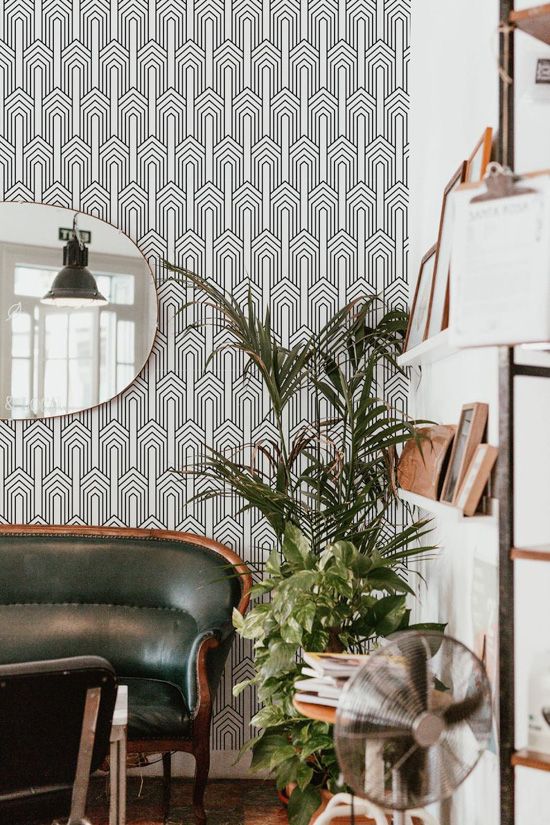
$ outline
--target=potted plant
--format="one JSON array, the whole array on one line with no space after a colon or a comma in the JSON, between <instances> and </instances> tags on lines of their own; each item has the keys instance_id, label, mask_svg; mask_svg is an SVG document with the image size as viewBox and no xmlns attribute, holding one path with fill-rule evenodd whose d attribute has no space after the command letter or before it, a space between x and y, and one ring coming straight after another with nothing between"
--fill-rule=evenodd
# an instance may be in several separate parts
<instances>
[{"instance_id":1,"label":"potted plant","mask_svg":"<svg viewBox=\"0 0 550 825\"><path fill-rule=\"evenodd\" d=\"M258 601L245 618L234 616L237 633L255 643L255 677L234 687L236 694L253 685L263 706L251 722L262 731L241 750L252 749L252 771L267 769L275 774L278 790L291 788L287 814L291 825L307 825L321 803L322 790L340 791L338 766L328 724L304 718L292 706L294 683L300 674L299 651L362 651L369 642L409 626L407 595L414 595L406 570L407 560L434 549L421 543L429 528L424 520L395 527L396 505L394 470L397 446L417 436L416 423L394 409L383 399L379 379L391 369L396 372L408 315L400 310L389 310L375 297L354 300L337 313L322 330L289 347L282 346L272 328L269 309L261 321L250 296L245 307L214 284L193 273L167 264L169 269L202 291L202 303L213 311L212 321L224 332L223 342L209 357L230 346L245 356L244 375L254 368L263 381L270 404L265 420L266 436L229 453L211 448L198 464L182 472L199 474L210 483L195 497L201 500L236 494L244 500L243 509L257 508L271 525L275 545L264 566L264 577L251 591Z\"/></svg>"}]
</instances>

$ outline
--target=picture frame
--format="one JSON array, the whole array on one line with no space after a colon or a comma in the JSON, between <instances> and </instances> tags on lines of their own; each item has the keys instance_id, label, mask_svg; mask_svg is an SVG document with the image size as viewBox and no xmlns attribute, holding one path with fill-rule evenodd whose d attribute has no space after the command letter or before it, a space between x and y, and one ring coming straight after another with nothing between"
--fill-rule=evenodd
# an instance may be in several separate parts
<instances>
[{"instance_id":1,"label":"picture frame","mask_svg":"<svg viewBox=\"0 0 550 825\"><path fill-rule=\"evenodd\" d=\"M433 425L416 430L417 438L412 438L405 443L397 466L397 477L400 488L434 500L438 500L439 494L456 428L452 425Z\"/></svg>"},{"instance_id":2,"label":"picture frame","mask_svg":"<svg viewBox=\"0 0 550 825\"><path fill-rule=\"evenodd\" d=\"M467 470L471 463L477 447L483 440L488 417L488 405L480 402L474 402L463 405L454 440L447 470L441 494L441 501L456 506L460 489Z\"/></svg>"},{"instance_id":3,"label":"picture frame","mask_svg":"<svg viewBox=\"0 0 550 825\"><path fill-rule=\"evenodd\" d=\"M449 289L452 240L453 207L451 208L452 201L449 197L450 193L465 181L467 170L467 161L463 161L446 186L444 191L441 212L431 291L427 325L427 337L432 337L448 327L449 315Z\"/></svg>"},{"instance_id":4,"label":"picture frame","mask_svg":"<svg viewBox=\"0 0 550 825\"><path fill-rule=\"evenodd\" d=\"M456 506L463 511L465 516L471 516L475 513L498 455L498 448L487 444L480 444L476 449L474 456L466 472L456 500Z\"/></svg>"},{"instance_id":5,"label":"picture frame","mask_svg":"<svg viewBox=\"0 0 550 825\"><path fill-rule=\"evenodd\" d=\"M418 277L415 289L403 351L403 353L417 346L425 340L427 333L427 324L432 281L435 261L436 245L434 244L421 260Z\"/></svg>"},{"instance_id":6,"label":"picture frame","mask_svg":"<svg viewBox=\"0 0 550 825\"><path fill-rule=\"evenodd\" d=\"M487 166L491 159L493 130L490 126L484 130L483 134L477 143L467 161L466 182L480 182L483 178L486 172Z\"/></svg>"}]
</instances>

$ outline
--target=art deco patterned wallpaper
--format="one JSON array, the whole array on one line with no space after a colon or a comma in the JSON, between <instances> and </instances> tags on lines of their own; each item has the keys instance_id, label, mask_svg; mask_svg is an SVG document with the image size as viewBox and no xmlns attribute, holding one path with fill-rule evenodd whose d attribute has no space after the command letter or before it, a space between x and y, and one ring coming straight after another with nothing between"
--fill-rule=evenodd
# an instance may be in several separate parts
<instances>
[{"instance_id":1,"label":"art deco patterned wallpaper","mask_svg":"<svg viewBox=\"0 0 550 825\"><path fill-rule=\"evenodd\" d=\"M253 380L242 386L228 355L219 369L203 373L204 356L213 344L209 332L187 331L184 317L174 315L185 297L184 289L163 275L157 262L163 257L190 266L244 296L248 277L257 301L271 304L275 321L288 340L325 319L350 296L379 290L388 301L402 306L406 298L407 78L409 0L104 0L3 0L0 15L0 197L71 206L111 220L135 238L156 268L161 310L159 334L147 368L119 398L93 411L64 418L0 424L0 521L7 522L90 524L165 527L204 532L236 548L256 569L268 537L261 522L234 515L231 506L187 506L194 485L171 472L191 459L205 442L224 446L250 440L262 412L261 392ZM233 749L243 740L252 709L245 695L231 699L231 680L247 676L250 666L249 649L237 644L215 709L214 748ZM406 403L401 381L389 376L385 392L396 404Z\"/></svg>"}]
</instances>

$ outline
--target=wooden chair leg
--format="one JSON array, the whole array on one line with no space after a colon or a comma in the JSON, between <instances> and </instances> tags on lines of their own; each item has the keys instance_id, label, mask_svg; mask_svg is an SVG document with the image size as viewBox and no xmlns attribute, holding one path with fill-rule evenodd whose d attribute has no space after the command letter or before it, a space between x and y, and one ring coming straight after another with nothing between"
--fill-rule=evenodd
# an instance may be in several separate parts
<instances>
[{"instance_id":1,"label":"wooden chair leg","mask_svg":"<svg viewBox=\"0 0 550 825\"><path fill-rule=\"evenodd\" d=\"M207 820L204 808L204 795L209 772L210 760L210 755L209 742L201 746L194 751L196 763L194 784L193 797L193 803L196 825L205 825Z\"/></svg>"},{"instance_id":2,"label":"wooden chair leg","mask_svg":"<svg viewBox=\"0 0 550 825\"><path fill-rule=\"evenodd\" d=\"M165 821L168 818L170 810L171 784L171 768L172 756L171 752L166 752L162 754L163 770L164 781L163 784L163 808Z\"/></svg>"}]
</instances>

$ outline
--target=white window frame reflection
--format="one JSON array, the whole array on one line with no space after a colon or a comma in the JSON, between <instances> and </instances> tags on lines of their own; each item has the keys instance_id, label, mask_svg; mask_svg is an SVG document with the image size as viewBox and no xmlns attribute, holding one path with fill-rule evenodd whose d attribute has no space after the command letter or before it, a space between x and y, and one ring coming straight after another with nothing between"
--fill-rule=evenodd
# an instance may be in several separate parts
<instances>
[{"instance_id":1,"label":"white window frame reflection","mask_svg":"<svg viewBox=\"0 0 550 825\"><path fill-rule=\"evenodd\" d=\"M0 244L2 306L11 308L10 314L30 315L30 341L27 355L12 355L13 337L13 324L11 318L2 318L0 325L0 345L3 356L0 360L0 386L11 388L19 382L25 384L25 394L1 401L7 406L2 417L23 418L39 418L45 415L60 415L94 406L116 395L132 380L140 366L145 362L148 353L140 351L143 337L137 328L140 318L148 317L149 283L144 274L143 261L137 258L96 253L90 245L90 271L96 276L100 292L107 288L105 277L128 276L133 277L133 303L111 303L102 307L87 307L77 310L40 304L40 296L23 296L15 293L16 266L51 271L51 281L62 266L62 249ZM65 366L65 386L56 387L56 393L53 397L46 386L46 319L66 317L68 325L77 313L92 313L90 352L93 360L88 393L78 382L81 371L73 366L79 359L70 350L70 335L65 335L65 354L57 358L50 358L50 362L57 360ZM132 358L120 358L118 345L121 321L132 325L135 344ZM104 341L100 351L100 337L111 328L111 340ZM112 353L114 348L114 359L106 358L107 352ZM93 352L100 352L100 357L93 359ZM11 414L5 416L11 403Z\"/></svg>"}]
</instances>

